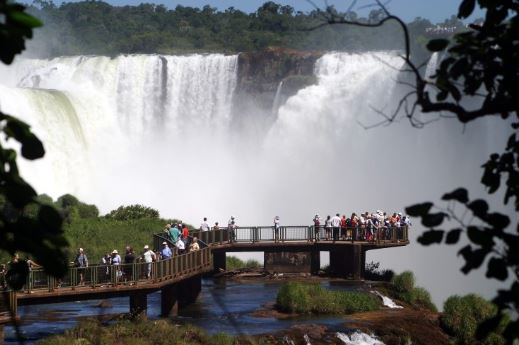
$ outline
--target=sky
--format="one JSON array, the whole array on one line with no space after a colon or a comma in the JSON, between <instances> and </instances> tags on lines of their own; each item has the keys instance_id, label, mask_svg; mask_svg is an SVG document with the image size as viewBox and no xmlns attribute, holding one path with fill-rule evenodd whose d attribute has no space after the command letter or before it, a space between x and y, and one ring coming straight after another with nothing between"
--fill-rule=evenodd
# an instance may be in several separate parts
<instances>
[{"instance_id":1,"label":"sky","mask_svg":"<svg viewBox=\"0 0 519 345\"><path fill-rule=\"evenodd\" d=\"M385 0L387 8L393 13L401 17L406 21L411 21L417 17L427 18L433 22L440 22L449 17L457 12L460 0ZM136 5L143 2L163 4L170 8L174 8L178 5L196 7L201 7L209 5L223 11L231 6L248 13L253 12L268 0L104 0L113 5ZM298 11L310 11L315 8L309 0L275 0L276 3L293 6ZM313 3L321 8L325 8L327 3L334 6L339 10L345 11L350 6L353 0L313 0ZM358 0L353 9L357 12L362 12L361 8L374 3L374 0ZM475 17L481 17L481 12L477 12ZM62 1L55 1L59 3Z\"/></svg>"}]
</instances>

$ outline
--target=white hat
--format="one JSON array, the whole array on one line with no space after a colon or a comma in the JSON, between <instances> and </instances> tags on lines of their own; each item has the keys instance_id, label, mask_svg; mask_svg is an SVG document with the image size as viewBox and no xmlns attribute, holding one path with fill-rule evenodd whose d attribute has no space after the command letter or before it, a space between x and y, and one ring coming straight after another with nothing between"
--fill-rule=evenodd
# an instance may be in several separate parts
<instances>
[{"instance_id":1,"label":"white hat","mask_svg":"<svg viewBox=\"0 0 519 345\"><path fill-rule=\"evenodd\" d=\"M145 244L144 249L149 249L149 247L150 246L146 245Z\"/></svg>"},{"instance_id":2,"label":"white hat","mask_svg":"<svg viewBox=\"0 0 519 345\"><path fill-rule=\"evenodd\" d=\"M161 244L163 245L167 245L167 242L165 241Z\"/></svg>"},{"instance_id":3,"label":"white hat","mask_svg":"<svg viewBox=\"0 0 519 345\"><path fill-rule=\"evenodd\" d=\"M112 252L112 254L118 254L118 252L115 248Z\"/></svg>"},{"instance_id":4,"label":"white hat","mask_svg":"<svg viewBox=\"0 0 519 345\"><path fill-rule=\"evenodd\" d=\"M79 248L79 251L82 252L83 252L83 248Z\"/></svg>"}]
</instances>

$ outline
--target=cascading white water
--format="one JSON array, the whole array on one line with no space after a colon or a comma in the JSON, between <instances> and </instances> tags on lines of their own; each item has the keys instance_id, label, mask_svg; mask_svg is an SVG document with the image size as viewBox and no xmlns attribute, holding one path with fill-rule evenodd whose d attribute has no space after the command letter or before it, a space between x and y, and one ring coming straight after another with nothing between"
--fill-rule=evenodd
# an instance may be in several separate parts
<instances>
[{"instance_id":1,"label":"cascading white water","mask_svg":"<svg viewBox=\"0 0 519 345\"><path fill-rule=\"evenodd\" d=\"M275 116L277 115L277 112L281 104L281 93L283 86L284 80L280 81L276 90L272 107L272 115Z\"/></svg>"},{"instance_id":2,"label":"cascading white water","mask_svg":"<svg viewBox=\"0 0 519 345\"><path fill-rule=\"evenodd\" d=\"M108 57L74 57L46 60L23 60L1 69L0 108L29 122L45 143L47 154L42 161L21 164L22 172L40 193L48 193L55 197L69 192L88 202L95 203L105 212L122 204L139 203L158 208L165 217L179 217L196 224L203 216L224 224L231 214L237 217L238 225L268 224L274 215L280 215L282 224L309 224L313 215L370 211L377 209L394 211L417 202L434 199L452 188L469 184L479 186L480 172L477 168L495 148L504 145L505 136L496 141L496 133L506 133L499 123L479 121L464 130L457 122L445 120L430 124L423 130L413 129L403 120L385 128L381 127L366 130L361 126L375 124L384 119L374 109L390 115L404 91L396 82L402 60L390 51L358 54L328 53L318 60L314 69L318 83L302 89L279 108L277 118L270 128L251 127L245 131L235 125L231 113L237 78L237 56L211 55L171 56L145 55ZM417 244L405 248L369 252L368 260L380 261L382 266L397 270L412 269L425 286L433 288L433 295L438 302L453 293L466 291L466 286L478 287L480 292L492 291L495 286L469 277L453 288L436 282L460 280L450 247L439 259L436 251L428 251ZM426 264L428 260L438 263L436 271ZM411 230L411 240L417 237ZM257 145L257 137L264 139Z\"/></svg>"}]
</instances>

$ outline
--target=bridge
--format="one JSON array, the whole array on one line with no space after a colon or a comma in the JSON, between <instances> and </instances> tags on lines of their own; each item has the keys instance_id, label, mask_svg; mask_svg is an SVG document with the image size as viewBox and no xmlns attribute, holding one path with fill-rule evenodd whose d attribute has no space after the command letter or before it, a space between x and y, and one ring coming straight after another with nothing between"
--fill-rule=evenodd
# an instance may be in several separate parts
<instances>
[{"instance_id":1,"label":"bridge","mask_svg":"<svg viewBox=\"0 0 519 345\"><path fill-rule=\"evenodd\" d=\"M21 291L5 291L0 298L0 345L3 341L3 323L9 322L16 314L17 306L53 303L129 296L129 313L135 317L146 317L147 294L161 290L161 316L166 317L176 315L180 306L194 302L201 289L201 276L206 273L225 269L226 252L265 252L266 267L269 255L280 253L307 253L309 258L309 271L314 274L318 272L320 267L320 251L330 251L330 268L336 275L358 280L363 279L365 264L365 253L369 250L404 246L408 244L408 226L372 229L356 227L346 229L347 239L334 238L333 230L329 234L329 240L324 228L316 229L312 226L285 226L276 230L271 226L253 226L205 231L195 231L190 235L198 237L201 249L167 259L150 263L138 262L131 264L111 265L94 265L84 268L70 267L64 278L58 279L48 275L42 270L31 270L24 287ZM153 234L153 245L155 250L159 250L164 241L174 246L166 233ZM151 277L147 279L146 274L151 266ZM284 268L274 263L273 267L280 269ZM84 279L80 285L80 273Z\"/></svg>"}]
</instances>

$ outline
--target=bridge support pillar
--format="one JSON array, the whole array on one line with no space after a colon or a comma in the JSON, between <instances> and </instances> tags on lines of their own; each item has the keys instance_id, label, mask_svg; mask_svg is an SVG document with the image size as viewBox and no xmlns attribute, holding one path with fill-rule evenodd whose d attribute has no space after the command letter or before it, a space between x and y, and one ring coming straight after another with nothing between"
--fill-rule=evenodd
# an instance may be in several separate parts
<instances>
[{"instance_id":1,"label":"bridge support pillar","mask_svg":"<svg viewBox=\"0 0 519 345\"><path fill-rule=\"evenodd\" d=\"M217 272L221 270L226 270L226 253L224 252L213 252L213 268L215 272Z\"/></svg>"},{"instance_id":2,"label":"bridge support pillar","mask_svg":"<svg viewBox=\"0 0 519 345\"><path fill-rule=\"evenodd\" d=\"M365 262L365 250L359 245L354 245L343 249L330 251L330 269L333 274L356 280L364 280Z\"/></svg>"},{"instance_id":3,"label":"bridge support pillar","mask_svg":"<svg viewBox=\"0 0 519 345\"><path fill-rule=\"evenodd\" d=\"M178 316L178 293L177 284L174 284L163 287L161 290L161 316L163 317Z\"/></svg>"},{"instance_id":4,"label":"bridge support pillar","mask_svg":"<svg viewBox=\"0 0 519 345\"><path fill-rule=\"evenodd\" d=\"M135 319L146 319L147 317L146 312L147 314L147 294L142 292L136 292L132 294L131 294L129 298L130 300L130 313L132 318Z\"/></svg>"},{"instance_id":5,"label":"bridge support pillar","mask_svg":"<svg viewBox=\"0 0 519 345\"><path fill-rule=\"evenodd\" d=\"M319 273L320 267L320 251L316 249L313 249L311 252L311 274L316 275Z\"/></svg>"},{"instance_id":6,"label":"bridge support pillar","mask_svg":"<svg viewBox=\"0 0 519 345\"><path fill-rule=\"evenodd\" d=\"M4 345L4 326L0 324L0 345Z\"/></svg>"},{"instance_id":7,"label":"bridge support pillar","mask_svg":"<svg viewBox=\"0 0 519 345\"><path fill-rule=\"evenodd\" d=\"M179 297L180 297L179 302L181 307L195 302L199 295L201 291L201 275L197 275L190 278L186 279L182 281L177 284L177 289Z\"/></svg>"}]
</instances>

